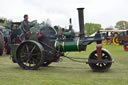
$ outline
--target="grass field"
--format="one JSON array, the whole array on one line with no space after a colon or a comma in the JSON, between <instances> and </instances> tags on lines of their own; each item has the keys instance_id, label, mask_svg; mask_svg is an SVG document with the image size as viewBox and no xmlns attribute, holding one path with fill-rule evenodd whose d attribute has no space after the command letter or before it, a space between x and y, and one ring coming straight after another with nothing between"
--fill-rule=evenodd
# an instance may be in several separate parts
<instances>
[{"instance_id":1,"label":"grass field","mask_svg":"<svg viewBox=\"0 0 128 85\"><path fill-rule=\"evenodd\" d=\"M52 64L48 67L41 67L40 69L36 70L24 70L20 68L17 64L13 63L12 62L9 57L10 56L5 55L1 56L0 59L0 85L128 85L128 52L124 51L122 46L106 45L102 46L107 49L111 52L112 56L115 61L112 65L109 71L107 72L97 73L99 72L93 72L87 64L74 62L65 58L63 58L63 62L59 63L54 63ZM83 57L87 58L90 53L96 48L95 44L94 44L87 46L87 51L81 52L79 53L75 52L69 53L69 56L78 57Z\"/></svg>"}]
</instances>

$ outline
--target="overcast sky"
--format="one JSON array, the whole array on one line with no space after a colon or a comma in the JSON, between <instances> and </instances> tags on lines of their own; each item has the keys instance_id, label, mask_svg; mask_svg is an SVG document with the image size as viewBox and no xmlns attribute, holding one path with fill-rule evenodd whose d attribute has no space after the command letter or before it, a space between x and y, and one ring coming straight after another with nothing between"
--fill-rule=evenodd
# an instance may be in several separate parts
<instances>
[{"instance_id":1,"label":"overcast sky","mask_svg":"<svg viewBox=\"0 0 128 85\"><path fill-rule=\"evenodd\" d=\"M40 22L45 20L49 18L51 21L53 26L55 25L59 25L63 27L68 26L69 24L69 18L72 18L73 25L74 29L78 31L79 30L78 25L78 16L76 8L80 7L84 7L85 8L84 13L84 17L85 23L88 22L101 24L103 28L109 27L110 26L114 26L117 21L122 20L128 20L128 0L0 0L0 17L5 17L14 21L19 21L23 20L23 16L24 14L28 14L29 15L29 19L30 21L34 20L38 20Z\"/></svg>"}]
</instances>

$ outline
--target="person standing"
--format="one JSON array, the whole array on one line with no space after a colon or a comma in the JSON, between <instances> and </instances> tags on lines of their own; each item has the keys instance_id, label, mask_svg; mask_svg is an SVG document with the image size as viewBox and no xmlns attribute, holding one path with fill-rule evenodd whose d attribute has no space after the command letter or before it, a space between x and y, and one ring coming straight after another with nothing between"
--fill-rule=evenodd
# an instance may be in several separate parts
<instances>
[{"instance_id":1,"label":"person standing","mask_svg":"<svg viewBox=\"0 0 128 85\"><path fill-rule=\"evenodd\" d=\"M27 34L28 33L29 33L31 27L35 26L34 25L30 25L30 22L28 20L28 15L26 13L24 16L24 19L21 23L21 28L25 36L25 39L28 39Z\"/></svg>"}]
</instances>

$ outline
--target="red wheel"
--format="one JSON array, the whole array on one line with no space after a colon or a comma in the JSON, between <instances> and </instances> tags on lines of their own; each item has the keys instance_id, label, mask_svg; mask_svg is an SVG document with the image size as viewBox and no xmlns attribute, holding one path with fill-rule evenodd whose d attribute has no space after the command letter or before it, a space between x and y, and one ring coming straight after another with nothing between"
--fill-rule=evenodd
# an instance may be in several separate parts
<instances>
[{"instance_id":1,"label":"red wheel","mask_svg":"<svg viewBox=\"0 0 128 85\"><path fill-rule=\"evenodd\" d=\"M128 43L125 43L124 46L124 50L127 51L128 51Z\"/></svg>"}]
</instances>

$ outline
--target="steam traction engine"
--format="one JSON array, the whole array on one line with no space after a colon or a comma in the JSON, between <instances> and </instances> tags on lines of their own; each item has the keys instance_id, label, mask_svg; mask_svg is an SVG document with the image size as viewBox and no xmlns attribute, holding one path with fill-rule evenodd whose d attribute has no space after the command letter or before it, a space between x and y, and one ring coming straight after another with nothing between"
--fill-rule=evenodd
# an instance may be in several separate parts
<instances>
[{"instance_id":1,"label":"steam traction engine","mask_svg":"<svg viewBox=\"0 0 128 85\"><path fill-rule=\"evenodd\" d=\"M12 54L11 58L12 57L13 62L18 63L21 68L28 70L38 69L41 66L47 66L53 62L57 62L60 58L61 56L65 56L66 57L64 54L64 52L73 51L82 51L86 50L86 46L94 42L96 42L97 46L96 45L96 50L93 51L90 55L87 62L84 63L90 64L89 65L93 71L97 71L101 72L106 71L109 69L112 64L112 58L110 54L107 50L103 49L102 48L102 43L101 43L104 38L100 33L101 32L97 32L97 34L93 37L85 37L84 28L84 18L83 9L85 8L78 8L78 12L79 20L80 31L79 36L75 36L74 32L72 30L72 25L68 26L70 30L62 33L56 33L56 31L54 28L47 26L42 26L38 32L39 33L33 32L31 32L29 38L29 40L26 40L20 44L16 44L11 46L13 50Z\"/></svg>"}]
</instances>

